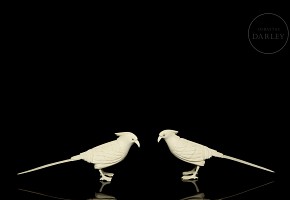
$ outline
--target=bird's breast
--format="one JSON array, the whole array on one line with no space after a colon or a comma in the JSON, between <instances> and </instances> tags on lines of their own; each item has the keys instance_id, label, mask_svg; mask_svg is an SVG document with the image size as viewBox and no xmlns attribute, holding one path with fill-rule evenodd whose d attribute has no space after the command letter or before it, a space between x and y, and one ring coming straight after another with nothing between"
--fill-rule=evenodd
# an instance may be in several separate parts
<instances>
[{"instance_id":1,"label":"bird's breast","mask_svg":"<svg viewBox=\"0 0 290 200\"><path fill-rule=\"evenodd\" d=\"M165 140L169 149L171 152L172 153L175 155L176 155L180 152L178 151L177 151L180 147L180 143L179 138L171 138L166 140Z\"/></svg>"}]
</instances>

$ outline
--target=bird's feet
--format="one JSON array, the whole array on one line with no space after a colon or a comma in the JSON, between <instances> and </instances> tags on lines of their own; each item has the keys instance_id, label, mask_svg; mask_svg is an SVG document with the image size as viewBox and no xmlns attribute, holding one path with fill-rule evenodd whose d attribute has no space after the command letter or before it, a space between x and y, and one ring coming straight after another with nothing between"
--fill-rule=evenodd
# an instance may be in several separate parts
<instances>
[{"instance_id":1,"label":"bird's feet","mask_svg":"<svg viewBox=\"0 0 290 200\"><path fill-rule=\"evenodd\" d=\"M182 175L186 176L194 174L195 170L190 170L192 171L187 171L182 173Z\"/></svg>"},{"instance_id":2,"label":"bird's feet","mask_svg":"<svg viewBox=\"0 0 290 200\"><path fill-rule=\"evenodd\" d=\"M196 174L197 166L192 169L193 170L183 172L182 174L185 176Z\"/></svg>"},{"instance_id":3,"label":"bird's feet","mask_svg":"<svg viewBox=\"0 0 290 200\"><path fill-rule=\"evenodd\" d=\"M195 175L191 175L187 176L182 176L181 180L182 178L183 181L186 180L184 181L193 179L197 179L199 178Z\"/></svg>"},{"instance_id":4,"label":"bird's feet","mask_svg":"<svg viewBox=\"0 0 290 200\"><path fill-rule=\"evenodd\" d=\"M103 173L104 175L108 177L113 177L114 175L114 173L104 172Z\"/></svg>"},{"instance_id":5,"label":"bird's feet","mask_svg":"<svg viewBox=\"0 0 290 200\"><path fill-rule=\"evenodd\" d=\"M111 182L112 178L110 177L105 176L101 176L100 181L106 181Z\"/></svg>"}]
</instances>

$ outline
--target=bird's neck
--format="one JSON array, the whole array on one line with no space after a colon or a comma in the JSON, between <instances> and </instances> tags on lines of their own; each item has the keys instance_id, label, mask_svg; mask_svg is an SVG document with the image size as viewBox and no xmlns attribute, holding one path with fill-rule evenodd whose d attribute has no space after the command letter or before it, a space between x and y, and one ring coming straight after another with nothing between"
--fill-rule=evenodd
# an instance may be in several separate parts
<instances>
[{"instance_id":1,"label":"bird's neck","mask_svg":"<svg viewBox=\"0 0 290 200\"><path fill-rule=\"evenodd\" d=\"M120 136L117 140L119 144L123 151L128 153L128 152L130 149L132 145L132 143L128 142L129 141L125 138L121 137Z\"/></svg>"},{"instance_id":2,"label":"bird's neck","mask_svg":"<svg viewBox=\"0 0 290 200\"><path fill-rule=\"evenodd\" d=\"M170 137L165 138L165 140L168 146L175 144L177 139L181 138L180 137L174 134L175 135L168 136Z\"/></svg>"}]
</instances>

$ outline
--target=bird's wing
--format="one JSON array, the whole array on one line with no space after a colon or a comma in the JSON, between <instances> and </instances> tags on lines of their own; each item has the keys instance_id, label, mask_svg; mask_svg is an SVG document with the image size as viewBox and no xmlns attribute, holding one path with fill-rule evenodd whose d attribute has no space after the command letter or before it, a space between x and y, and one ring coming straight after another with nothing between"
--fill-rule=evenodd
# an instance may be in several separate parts
<instances>
[{"instance_id":1,"label":"bird's wing","mask_svg":"<svg viewBox=\"0 0 290 200\"><path fill-rule=\"evenodd\" d=\"M118 142L116 141L113 141L100 145L80 154L81 157L88 162L95 163L101 165L112 165L117 163L123 159L124 155L124 153L120 147Z\"/></svg>"},{"instance_id":2,"label":"bird's wing","mask_svg":"<svg viewBox=\"0 0 290 200\"><path fill-rule=\"evenodd\" d=\"M202 145L185 139L183 138L178 138L178 140L175 144L172 150L172 153L180 159L186 162L192 163L193 162L203 161L209 157L207 154L210 149L205 146Z\"/></svg>"}]
</instances>

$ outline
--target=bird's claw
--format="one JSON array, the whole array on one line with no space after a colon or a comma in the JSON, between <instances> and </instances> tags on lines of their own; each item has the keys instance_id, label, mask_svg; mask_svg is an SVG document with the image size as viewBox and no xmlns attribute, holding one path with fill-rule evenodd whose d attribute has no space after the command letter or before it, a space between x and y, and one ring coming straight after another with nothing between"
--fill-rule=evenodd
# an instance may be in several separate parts
<instances>
[{"instance_id":1,"label":"bird's claw","mask_svg":"<svg viewBox=\"0 0 290 200\"><path fill-rule=\"evenodd\" d=\"M104 175L109 177L113 177L114 175L114 173L111 173L105 172Z\"/></svg>"},{"instance_id":2,"label":"bird's claw","mask_svg":"<svg viewBox=\"0 0 290 200\"><path fill-rule=\"evenodd\" d=\"M198 179L199 178L195 175L190 175L192 176L182 176L181 179L184 180Z\"/></svg>"},{"instance_id":3,"label":"bird's claw","mask_svg":"<svg viewBox=\"0 0 290 200\"><path fill-rule=\"evenodd\" d=\"M183 172L182 175L186 176L194 174L194 171L185 171L187 172Z\"/></svg>"}]
</instances>

